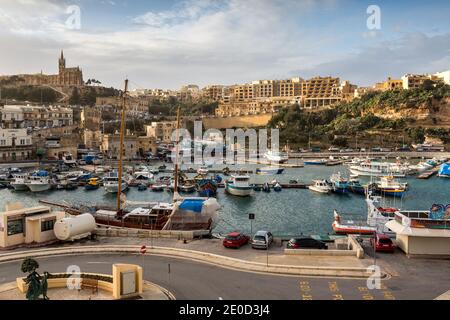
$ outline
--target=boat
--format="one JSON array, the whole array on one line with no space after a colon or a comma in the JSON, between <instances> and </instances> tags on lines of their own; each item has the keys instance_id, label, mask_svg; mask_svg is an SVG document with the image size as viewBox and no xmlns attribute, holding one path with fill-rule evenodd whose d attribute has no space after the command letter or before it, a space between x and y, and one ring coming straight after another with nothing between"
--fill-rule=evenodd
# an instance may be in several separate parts
<instances>
[{"instance_id":1,"label":"boat","mask_svg":"<svg viewBox=\"0 0 450 320\"><path fill-rule=\"evenodd\" d=\"M282 191L282 188L279 182L276 182L274 185L273 190L274 188L274 191L278 192Z\"/></svg>"},{"instance_id":2,"label":"boat","mask_svg":"<svg viewBox=\"0 0 450 320\"><path fill-rule=\"evenodd\" d=\"M263 191L267 193L270 193L271 191L270 185L266 182L266 184L265 182L262 188L262 192Z\"/></svg>"},{"instance_id":3,"label":"boat","mask_svg":"<svg viewBox=\"0 0 450 320\"><path fill-rule=\"evenodd\" d=\"M262 191L262 186L258 185L254 184L256 185L253 185L253 190L258 192Z\"/></svg>"},{"instance_id":4,"label":"boat","mask_svg":"<svg viewBox=\"0 0 450 320\"><path fill-rule=\"evenodd\" d=\"M151 191L156 192L160 192L164 191L164 190L166 187L167 186L162 184L156 183L158 184L154 184L150 186Z\"/></svg>"},{"instance_id":5,"label":"boat","mask_svg":"<svg viewBox=\"0 0 450 320\"><path fill-rule=\"evenodd\" d=\"M251 178L247 175L233 175L230 180L226 181L225 184L225 189L229 194L237 196L250 196L252 192L253 189L249 182Z\"/></svg>"},{"instance_id":6,"label":"boat","mask_svg":"<svg viewBox=\"0 0 450 320\"><path fill-rule=\"evenodd\" d=\"M154 179L154 176L147 167L143 166L142 165L134 174L134 182L137 184L147 184L147 185L152 183Z\"/></svg>"},{"instance_id":7,"label":"boat","mask_svg":"<svg viewBox=\"0 0 450 320\"><path fill-rule=\"evenodd\" d=\"M380 178L380 179L376 184L377 187L376 190L379 193L386 196L398 197L402 197L406 191L406 185L399 182L392 176L385 176Z\"/></svg>"},{"instance_id":8,"label":"boat","mask_svg":"<svg viewBox=\"0 0 450 320\"><path fill-rule=\"evenodd\" d=\"M47 171L39 171L29 176L29 177L26 182L26 186L30 189L31 192L41 192L46 191L51 189L51 181Z\"/></svg>"},{"instance_id":9,"label":"boat","mask_svg":"<svg viewBox=\"0 0 450 320\"><path fill-rule=\"evenodd\" d=\"M207 175L209 172L209 170L207 166L200 166L202 167L198 168L197 173L200 175Z\"/></svg>"},{"instance_id":10,"label":"boat","mask_svg":"<svg viewBox=\"0 0 450 320\"><path fill-rule=\"evenodd\" d=\"M107 193L118 193L119 189L118 172L116 171L111 171L103 178L103 182L104 188ZM125 191L128 187L128 184L124 178L122 176L121 181L121 192Z\"/></svg>"},{"instance_id":11,"label":"boat","mask_svg":"<svg viewBox=\"0 0 450 320\"><path fill-rule=\"evenodd\" d=\"M268 161L278 163L284 163L288 161L289 159L288 155L284 153L277 151L268 150L264 155L264 156Z\"/></svg>"},{"instance_id":12,"label":"boat","mask_svg":"<svg viewBox=\"0 0 450 320\"><path fill-rule=\"evenodd\" d=\"M328 182L325 180L313 180L313 184L308 187L310 190L321 193L328 193L332 191L332 189Z\"/></svg>"},{"instance_id":13,"label":"boat","mask_svg":"<svg viewBox=\"0 0 450 320\"><path fill-rule=\"evenodd\" d=\"M351 178L348 183L348 190L353 193L358 194L362 194L363 196L366 192L366 188L362 185L361 184L359 180L355 178Z\"/></svg>"},{"instance_id":14,"label":"boat","mask_svg":"<svg viewBox=\"0 0 450 320\"><path fill-rule=\"evenodd\" d=\"M147 189L147 185L142 183L138 185L138 191L145 191Z\"/></svg>"},{"instance_id":15,"label":"boat","mask_svg":"<svg viewBox=\"0 0 450 320\"><path fill-rule=\"evenodd\" d=\"M29 189L27 185L26 184L28 177L28 175L24 174L15 174L14 176L13 174L13 179L10 184L14 189L16 191L29 191Z\"/></svg>"},{"instance_id":16,"label":"boat","mask_svg":"<svg viewBox=\"0 0 450 320\"><path fill-rule=\"evenodd\" d=\"M439 171L438 170L438 175L439 177L450 178L450 163L446 163L441 165Z\"/></svg>"},{"instance_id":17,"label":"boat","mask_svg":"<svg viewBox=\"0 0 450 320\"><path fill-rule=\"evenodd\" d=\"M408 174L412 173L412 170L406 165L385 162L365 161L357 165L350 165L349 169L352 174L356 174L360 176L383 176L390 175L396 177L404 177Z\"/></svg>"},{"instance_id":18,"label":"boat","mask_svg":"<svg viewBox=\"0 0 450 320\"><path fill-rule=\"evenodd\" d=\"M76 159L74 159L73 155L69 153L70 154L65 154L62 158L64 164L70 167L72 166L76 166L77 164L77 163Z\"/></svg>"},{"instance_id":19,"label":"boat","mask_svg":"<svg viewBox=\"0 0 450 320\"><path fill-rule=\"evenodd\" d=\"M348 188L349 184L347 179L343 178L340 172L334 174L330 177L331 187L333 192L340 194L344 194L348 193Z\"/></svg>"},{"instance_id":20,"label":"boat","mask_svg":"<svg viewBox=\"0 0 450 320\"><path fill-rule=\"evenodd\" d=\"M265 166L267 167L257 168L256 170L256 174L272 174L270 175L277 174L281 174L284 172L284 168L282 168L275 166Z\"/></svg>"},{"instance_id":21,"label":"boat","mask_svg":"<svg viewBox=\"0 0 450 320\"><path fill-rule=\"evenodd\" d=\"M85 190L94 190L98 189L100 185L99 184L99 179L97 178L90 178L86 184L85 186Z\"/></svg>"},{"instance_id":22,"label":"boat","mask_svg":"<svg viewBox=\"0 0 450 320\"><path fill-rule=\"evenodd\" d=\"M178 187L178 190L183 193L191 193L196 191L196 185L194 184L183 184Z\"/></svg>"},{"instance_id":23,"label":"boat","mask_svg":"<svg viewBox=\"0 0 450 320\"><path fill-rule=\"evenodd\" d=\"M217 193L218 183L216 179L214 179L207 177L202 176L198 176L194 178L194 179L196 183L196 189L200 196L204 196L208 197L215 196Z\"/></svg>"},{"instance_id":24,"label":"boat","mask_svg":"<svg viewBox=\"0 0 450 320\"><path fill-rule=\"evenodd\" d=\"M328 161L325 159L307 159L309 160L304 160L304 165L326 165Z\"/></svg>"},{"instance_id":25,"label":"boat","mask_svg":"<svg viewBox=\"0 0 450 320\"><path fill-rule=\"evenodd\" d=\"M341 215L334 209L334 220L332 224L333 231L337 234L352 234L373 235L377 230L377 228L366 225L365 221L346 220L342 220Z\"/></svg>"}]
</instances>

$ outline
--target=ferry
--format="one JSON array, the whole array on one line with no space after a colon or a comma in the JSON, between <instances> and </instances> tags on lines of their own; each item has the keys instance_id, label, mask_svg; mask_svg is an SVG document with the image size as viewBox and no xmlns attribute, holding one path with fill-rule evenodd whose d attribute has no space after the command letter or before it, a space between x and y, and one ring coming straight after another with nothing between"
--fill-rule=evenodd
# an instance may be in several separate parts
<instances>
[{"instance_id":1,"label":"ferry","mask_svg":"<svg viewBox=\"0 0 450 320\"><path fill-rule=\"evenodd\" d=\"M273 162L280 163L284 163L288 161L289 159L288 155L284 153L276 151L268 150L264 155L264 156L268 161Z\"/></svg>"},{"instance_id":2,"label":"ferry","mask_svg":"<svg viewBox=\"0 0 450 320\"><path fill-rule=\"evenodd\" d=\"M332 191L332 189L329 184L326 180L313 180L313 184L308 187L310 190L321 193L328 193Z\"/></svg>"},{"instance_id":3,"label":"ferry","mask_svg":"<svg viewBox=\"0 0 450 320\"><path fill-rule=\"evenodd\" d=\"M250 184L249 181L250 181L250 177L246 175L239 175L235 176L232 176L231 180L226 181L225 184L225 189L229 194L237 196L250 196L252 192L253 188Z\"/></svg>"},{"instance_id":4,"label":"ferry","mask_svg":"<svg viewBox=\"0 0 450 320\"><path fill-rule=\"evenodd\" d=\"M398 164L392 163L382 162L366 161L356 165L350 165L349 169L351 173L360 176L385 176L390 175L396 177L404 177L408 174L411 173L411 169L406 166Z\"/></svg>"}]
</instances>

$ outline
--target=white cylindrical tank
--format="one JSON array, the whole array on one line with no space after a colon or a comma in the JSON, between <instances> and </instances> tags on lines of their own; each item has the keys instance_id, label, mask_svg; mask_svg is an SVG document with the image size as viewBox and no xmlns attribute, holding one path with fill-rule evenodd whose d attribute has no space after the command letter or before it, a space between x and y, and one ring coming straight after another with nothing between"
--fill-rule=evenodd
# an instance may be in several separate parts
<instances>
[{"instance_id":1,"label":"white cylindrical tank","mask_svg":"<svg viewBox=\"0 0 450 320\"><path fill-rule=\"evenodd\" d=\"M91 234L91 232L95 230L96 226L95 220L93 216L89 213L85 213L80 215L68 218L64 218L56 222L54 226L54 232L56 237L60 240L73 240L85 237Z\"/></svg>"}]
</instances>

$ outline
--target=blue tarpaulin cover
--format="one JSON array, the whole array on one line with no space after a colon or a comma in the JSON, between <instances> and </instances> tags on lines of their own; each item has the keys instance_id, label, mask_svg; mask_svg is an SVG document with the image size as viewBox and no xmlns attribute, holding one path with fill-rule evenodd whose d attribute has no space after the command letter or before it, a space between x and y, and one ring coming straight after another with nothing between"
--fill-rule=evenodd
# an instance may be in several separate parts
<instances>
[{"instance_id":1,"label":"blue tarpaulin cover","mask_svg":"<svg viewBox=\"0 0 450 320\"><path fill-rule=\"evenodd\" d=\"M47 171L43 170L41 170L36 172L32 175L34 176L43 177L45 177L49 175Z\"/></svg>"},{"instance_id":2,"label":"blue tarpaulin cover","mask_svg":"<svg viewBox=\"0 0 450 320\"><path fill-rule=\"evenodd\" d=\"M204 200L202 199L184 199L182 203L179 208L183 210L187 210L192 211L197 213L201 213Z\"/></svg>"},{"instance_id":3,"label":"blue tarpaulin cover","mask_svg":"<svg viewBox=\"0 0 450 320\"><path fill-rule=\"evenodd\" d=\"M439 171L439 175L450 175L450 164L442 164Z\"/></svg>"}]
</instances>

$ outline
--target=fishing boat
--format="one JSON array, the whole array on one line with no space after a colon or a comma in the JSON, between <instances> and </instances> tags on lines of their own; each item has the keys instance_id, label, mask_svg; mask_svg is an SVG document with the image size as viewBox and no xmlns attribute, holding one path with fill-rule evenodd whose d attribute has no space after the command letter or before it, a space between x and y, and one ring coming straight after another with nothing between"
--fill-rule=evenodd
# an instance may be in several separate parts
<instances>
[{"instance_id":1,"label":"fishing boat","mask_svg":"<svg viewBox=\"0 0 450 320\"><path fill-rule=\"evenodd\" d=\"M138 184L147 184L147 185L152 183L154 179L154 176L147 167L143 166L142 166L135 172L133 178L135 183Z\"/></svg>"},{"instance_id":2,"label":"fishing boat","mask_svg":"<svg viewBox=\"0 0 450 320\"><path fill-rule=\"evenodd\" d=\"M30 175L25 184L29 188L31 192L43 192L51 189L51 180L49 176L47 171L42 170Z\"/></svg>"},{"instance_id":3,"label":"fishing boat","mask_svg":"<svg viewBox=\"0 0 450 320\"><path fill-rule=\"evenodd\" d=\"M383 195L387 196L398 197L402 197L406 191L406 185L401 183L392 176L385 176L380 178L380 179L376 184L377 188L377 192L378 192Z\"/></svg>"},{"instance_id":4,"label":"fishing boat","mask_svg":"<svg viewBox=\"0 0 450 320\"><path fill-rule=\"evenodd\" d=\"M13 179L10 184L14 189L16 191L28 191L29 189L27 185L26 184L28 177L28 175L24 174L15 174L14 176L13 174Z\"/></svg>"},{"instance_id":5,"label":"fishing boat","mask_svg":"<svg viewBox=\"0 0 450 320\"><path fill-rule=\"evenodd\" d=\"M364 195L366 192L366 190L364 186L362 185L361 184L359 180L355 178L351 178L348 183L348 187L349 191L356 194L360 194Z\"/></svg>"},{"instance_id":6,"label":"fishing boat","mask_svg":"<svg viewBox=\"0 0 450 320\"><path fill-rule=\"evenodd\" d=\"M341 215L334 209L334 220L332 224L333 231L337 234L357 234L370 235L374 234L377 230L377 228L366 225L365 221L346 220L342 220Z\"/></svg>"},{"instance_id":7,"label":"fishing boat","mask_svg":"<svg viewBox=\"0 0 450 320\"><path fill-rule=\"evenodd\" d=\"M312 182L313 184L308 187L311 190L320 193L328 193L332 191L332 189L328 182L325 180L313 180Z\"/></svg>"},{"instance_id":8,"label":"fishing boat","mask_svg":"<svg viewBox=\"0 0 450 320\"><path fill-rule=\"evenodd\" d=\"M268 150L264 155L264 156L268 161L278 163L284 163L288 161L289 159L288 155L284 153L277 151Z\"/></svg>"},{"instance_id":9,"label":"fishing boat","mask_svg":"<svg viewBox=\"0 0 450 320\"><path fill-rule=\"evenodd\" d=\"M97 178L90 178L86 184L85 186L85 190L94 190L98 189L100 185L99 183L99 179Z\"/></svg>"},{"instance_id":10,"label":"fishing boat","mask_svg":"<svg viewBox=\"0 0 450 320\"><path fill-rule=\"evenodd\" d=\"M137 188L138 188L138 191L145 191L147 189L147 185L142 183L140 184L139 184Z\"/></svg>"},{"instance_id":11,"label":"fishing boat","mask_svg":"<svg viewBox=\"0 0 450 320\"><path fill-rule=\"evenodd\" d=\"M191 193L196 191L196 186L195 184L187 183L185 184L183 184L178 187L178 190L183 193Z\"/></svg>"},{"instance_id":12,"label":"fishing boat","mask_svg":"<svg viewBox=\"0 0 450 320\"><path fill-rule=\"evenodd\" d=\"M236 175L231 177L231 179L225 182L225 189L229 194L237 196L250 196L252 192L253 189L249 182L251 178L247 175Z\"/></svg>"},{"instance_id":13,"label":"fishing boat","mask_svg":"<svg viewBox=\"0 0 450 320\"><path fill-rule=\"evenodd\" d=\"M441 165L439 171L438 170L438 175L439 177L450 178L450 164L448 163Z\"/></svg>"},{"instance_id":14,"label":"fishing boat","mask_svg":"<svg viewBox=\"0 0 450 320\"><path fill-rule=\"evenodd\" d=\"M119 176L117 171L111 171L103 178L103 182L104 188L107 193L118 193L119 189ZM121 179L121 185L120 190L121 192L125 191L128 187L128 183L126 181L122 176Z\"/></svg>"},{"instance_id":15,"label":"fishing boat","mask_svg":"<svg viewBox=\"0 0 450 320\"><path fill-rule=\"evenodd\" d=\"M326 165L328 161L325 159L307 159L309 160L304 160L304 164L307 165Z\"/></svg>"},{"instance_id":16,"label":"fishing boat","mask_svg":"<svg viewBox=\"0 0 450 320\"><path fill-rule=\"evenodd\" d=\"M217 193L218 184L216 179L211 178L207 177L200 176L195 178L194 177L196 184L196 189L200 196L211 197L211 196L215 196Z\"/></svg>"},{"instance_id":17,"label":"fishing boat","mask_svg":"<svg viewBox=\"0 0 450 320\"><path fill-rule=\"evenodd\" d=\"M330 179L332 191L339 194L343 194L348 193L348 188L349 184L347 179L343 178L340 172L331 175Z\"/></svg>"},{"instance_id":18,"label":"fishing boat","mask_svg":"<svg viewBox=\"0 0 450 320\"><path fill-rule=\"evenodd\" d=\"M278 166L265 166L267 167L257 168L256 170L256 174L265 174L270 175L281 174L284 172L284 168L276 167Z\"/></svg>"}]
</instances>

